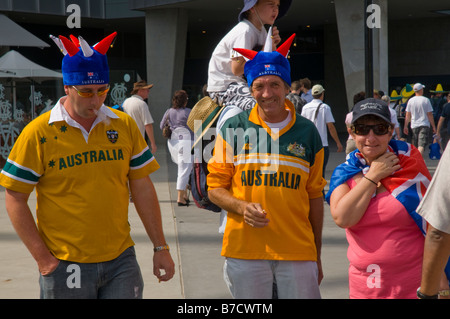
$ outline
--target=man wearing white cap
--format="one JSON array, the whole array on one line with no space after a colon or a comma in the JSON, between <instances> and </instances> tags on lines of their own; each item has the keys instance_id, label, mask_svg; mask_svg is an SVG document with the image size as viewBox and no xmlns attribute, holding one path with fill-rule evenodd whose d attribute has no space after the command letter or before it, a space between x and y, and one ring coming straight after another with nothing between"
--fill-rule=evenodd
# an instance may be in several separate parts
<instances>
[{"instance_id":1,"label":"man wearing white cap","mask_svg":"<svg viewBox=\"0 0 450 319\"><path fill-rule=\"evenodd\" d=\"M332 114L330 106L323 102L324 98L325 90L321 84L314 85L311 91L313 100L304 106L302 110L301 115L312 121L316 126L318 130L321 137L325 153L324 163L323 170L324 175L329 156L328 137L327 130L329 130L331 136L336 143L338 152L342 152L343 147L339 139L336 129L334 125L335 120Z\"/></svg>"},{"instance_id":2,"label":"man wearing white cap","mask_svg":"<svg viewBox=\"0 0 450 319\"><path fill-rule=\"evenodd\" d=\"M433 133L436 133L436 129L433 114L433 109L430 100L423 96L424 85L420 83L416 83L413 88L416 95L409 100L406 109L406 114L404 128L404 133L408 136L408 124L411 123L412 135L413 137L412 144L417 147L422 155L429 141L430 126L431 126Z\"/></svg>"}]
</instances>

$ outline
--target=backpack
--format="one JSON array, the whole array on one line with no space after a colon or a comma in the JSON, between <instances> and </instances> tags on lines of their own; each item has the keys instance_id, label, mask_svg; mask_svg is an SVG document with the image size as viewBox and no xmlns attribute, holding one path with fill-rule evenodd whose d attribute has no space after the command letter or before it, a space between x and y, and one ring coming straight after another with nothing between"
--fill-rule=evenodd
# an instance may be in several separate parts
<instances>
[{"instance_id":1,"label":"backpack","mask_svg":"<svg viewBox=\"0 0 450 319\"><path fill-rule=\"evenodd\" d=\"M124 112L124 110L122 106L117 104L113 106L111 106L111 108Z\"/></svg>"},{"instance_id":2,"label":"backpack","mask_svg":"<svg viewBox=\"0 0 450 319\"><path fill-rule=\"evenodd\" d=\"M215 212L220 212L221 208L210 201L208 197L207 188L207 177L208 173L207 164L204 160L198 163L194 162L192 170L189 179L189 183L191 190L192 197L197 207Z\"/></svg>"},{"instance_id":3,"label":"backpack","mask_svg":"<svg viewBox=\"0 0 450 319\"><path fill-rule=\"evenodd\" d=\"M406 103L401 103L403 104L398 104L395 109L397 114L397 118L400 119L404 119L406 115Z\"/></svg>"},{"instance_id":4,"label":"backpack","mask_svg":"<svg viewBox=\"0 0 450 319\"><path fill-rule=\"evenodd\" d=\"M207 186L207 176L209 172L207 167L207 163L202 156L206 147L211 143L215 143L213 138L210 143L201 143L202 146L200 150L201 159L194 159L193 167L189 179L188 185L190 186L192 197L197 207L215 212L220 212L221 208L210 201L208 197ZM193 126L194 120L202 120L202 126L204 125L212 129L216 127L218 117L223 108L219 106L213 101L209 97L205 97L196 104L193 108L188 119L187 124L193 132L195 128ZM195 152L193 148L191 152ZM199 114L206 114L204 116Z\"/></svg>"}]
</instances>

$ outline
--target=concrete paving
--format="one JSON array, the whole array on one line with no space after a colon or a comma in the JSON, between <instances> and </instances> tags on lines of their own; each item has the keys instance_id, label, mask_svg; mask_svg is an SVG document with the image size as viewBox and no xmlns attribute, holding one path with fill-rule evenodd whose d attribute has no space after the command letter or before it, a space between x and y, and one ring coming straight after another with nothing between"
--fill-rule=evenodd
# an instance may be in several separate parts
<instances>
[{"instance_id":1,"label":"concrete paving","mask_svg":"<svg viewBox=\"0 0 450 319\"><path fill-rule=\"evenodd\" d=\"M153 246L148 238L132 203L129 207L132 236L136 244L137 257L141 267L145 283L144 298L151 299L227 299L231 298L222 276L223 259L220 255L221 247L221 236L218 232L219 214L197 208L194 203L188 207L178 207L176 201L176 165L171 162L165 145L160 145L155 156L162 167L151 176L156 188L161 208L164 230L167 241L171 248L171 253L176 265L176 273L173 279L165 283L159 283L153 275L152 264ZM6 212L4 202L4 189L0 189L0 299L32 299L39 298L38 270L35 262L14 231ZM348 299L348 278L347 273L348 263L346 255L347 243L344 230L336 226L331 218L328 204L324 202L325 214L323 233L322 262L324 277L320 287L323 299ZM330 160L327 167L326 178L329 179L334 168L345 160L345 153L337 153L331 148ZM435 170L438 162L425 158L431 173ZM29 202L31 209L35 207L36 200L33 192Z\"/></svg>"}]
</instances>

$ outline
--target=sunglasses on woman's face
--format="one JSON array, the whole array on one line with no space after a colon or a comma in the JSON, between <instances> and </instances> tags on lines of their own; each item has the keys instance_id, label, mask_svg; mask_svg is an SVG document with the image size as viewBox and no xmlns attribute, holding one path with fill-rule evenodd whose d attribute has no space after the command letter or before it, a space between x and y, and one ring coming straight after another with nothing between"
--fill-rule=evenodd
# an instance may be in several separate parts
<instances>
[{"instance_id":1,"label":"sunglasses on woman's face","mask_svg":"<svg viewBox=\"0 0 450 319\"><path fill-rule=\"evenodd\" d=\"M356 135L360 135L365 136L363 135L368 135L371 129L373 131L375 135L384 135L388 133L390 128L390 125L381 123L381 124L372 125L360 124L356 124L352 125L352 132L356 134Z\"/></svg>"}]
</instances>

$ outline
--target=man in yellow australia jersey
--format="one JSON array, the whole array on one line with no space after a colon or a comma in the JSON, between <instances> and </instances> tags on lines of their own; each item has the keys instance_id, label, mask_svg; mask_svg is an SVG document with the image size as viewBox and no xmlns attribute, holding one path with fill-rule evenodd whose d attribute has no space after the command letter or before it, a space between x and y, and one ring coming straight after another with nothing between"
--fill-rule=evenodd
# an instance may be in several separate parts
<instances>
[{"instance_id":1,"label":"man in yellow australia jersey","mask_svg":"<svg viewBox=\"0 0 450 319\"><path fill-rule=\"evenodd\" d=\"M83 38L69 40L62 36L54 39L64 54L62 67L65 96L61 98L53 108L27 125L17 140L0 175L0 184L6 188L5 197L8 214L16 231L36 261L40 272L41 298L142 298L143 280L137 263L128 223L129 185L137 211L154 246L154 273L162 282L171 279L174 273L174 265L162 230L160 210L156 193L149 174L160 168L142 136L134 120L125 113L108 108L103 104L109 89L109 72L106 53L117 33L113 33L91 48ZM30 194L35 187L37 196L36 223L27 202Z\"/></svg>"},{"instance_id":2,"label":"man in yellow australia jersey","mask_svg":"<svg viewBox=\"0 0 450 319\"><path fill-rule=\"evenodd\" d=\"M240 53L250 59L245 66L245 74L252 94L257 102L255 107L228 119L222 127L217 137L213 156L208 164L209 173L207 178L209 198L228 212L223 240L222 253L225 257L224 278L234 298L255 298L268 299L273 298L273 285L276 281L277 298L320 298L319 286L322 276L320 256L323 216L323 204L322 191L326 182L322 176L324 152L319 134L313 123L303 117L297 116L293 104L285 98L291 85L289 63L286 57L290 44L288 40L275 52L260 52L238 49Z\"/></svg>"}]
</instances>

